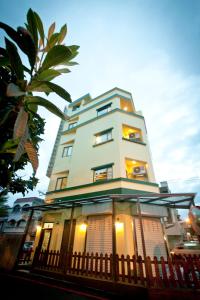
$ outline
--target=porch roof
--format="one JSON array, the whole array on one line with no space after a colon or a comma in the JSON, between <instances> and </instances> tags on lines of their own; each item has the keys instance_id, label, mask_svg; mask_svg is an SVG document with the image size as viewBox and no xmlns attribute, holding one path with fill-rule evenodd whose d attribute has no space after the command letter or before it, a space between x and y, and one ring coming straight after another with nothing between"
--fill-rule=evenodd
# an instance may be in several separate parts
<instances>
[{"instance_id":1,"label":"porch roof","mask_svg":"<svg viewBox=\"0 0 200 300\"><path fill-rule=\"evenodd\" d=\"M47 204L28 207L23 208L23 211L35 210L36 211L44 211L65 209L74 206L74 207L86 205L102 203L110 202L114 199L114 202L127 202L136 203L139 198L140 204L155 205L162 206L179 209L189 209L192 204L194 205L194 199L197 193L177 193L171 194L164 193L160 194L156 193L144 193L142 194L114 194L104 195L93 197L88 197L86 198L69 200L65 201L61 200L57 200L54 202Z\"/></svg>"}]
</instances>

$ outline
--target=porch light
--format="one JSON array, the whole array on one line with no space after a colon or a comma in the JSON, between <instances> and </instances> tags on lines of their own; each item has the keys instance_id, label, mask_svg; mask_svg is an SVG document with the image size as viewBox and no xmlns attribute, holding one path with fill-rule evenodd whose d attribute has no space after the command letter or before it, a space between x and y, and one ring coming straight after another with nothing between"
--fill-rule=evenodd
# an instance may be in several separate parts
<instances>
[{"instance_id":1,"label":"porch light","mask_svg":"<svg viewBox=\"0 0 200 300\"><path fill-rule=\"evenodd\" d=\"M85 222L81 224L80 227L80 231L82 232L86 232L87 226L86 222Z\"/></svg>"},{"instance_id":2,"label":"porch light","mask_svg":"<svg viewBox=\"0 0 200 300\"><path fill-rule=\"evenodd\" d=\"M124 224L123 223L119 221L119 219L117 219L117 222L116 220L115 225L116 231L121 232L123 230L124 226Z\"/></svg>"},{"instance_id":3,"label":"porch light","mask_svg":"<svg viewBox=\"0 0 200 300\"><path fill-rule=\"evenodd\" d=\"M124 108L124 111L127 111L128 109L128 107L126 105Z\"/></svg>"},{"instance_id":4,"label":"porch light","mask_svg":"<svg viewBox=\"0 0 200 300\"><path fill-rule=\"evenodd\" d=\"M190 223L190 219L188 218L186 218L185 222L189 224Z\"/></svg>"},{"instance_id":5,"label":"porch light","mask_svg":"<svg viewBox=\"0 0 200 300\"><path fill-rule=\"evenodd\" d=\"M42 228L42 226L41 225L37 225L36 228L37 233L41 233L40 232Z\"/></svg>"}]
</instances>

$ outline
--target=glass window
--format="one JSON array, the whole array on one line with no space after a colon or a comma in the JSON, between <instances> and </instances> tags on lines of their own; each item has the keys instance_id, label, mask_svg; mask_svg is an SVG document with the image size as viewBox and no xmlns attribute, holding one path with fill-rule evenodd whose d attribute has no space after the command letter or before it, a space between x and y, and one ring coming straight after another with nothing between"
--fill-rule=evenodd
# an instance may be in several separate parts
<instances>
[{"instance_id":1,"label":"glass window","mask_svg":"<svg viewBox=\"0 0 200 300\"><path fill-rule=\"evenodd\" d=\"M67 157L72 155L72 146L66 146L68 147L64 147L63 150L62 157Z\"/></svg>"},{"instance_id":2,"label":"glass window","mask_svg":"<svg viewBox=\"0 0 200 300\"><path fill-rule=\"evenodd\" d=\"M80 104L76 105L75 104L72 108L72 111L78 111L80 107Z\"/></svg>"},{"instance_id":3,"label":"glass window","mask_svg":"<svg viewBox=\"0 0 200 300\"><path fill-rule=\"evenodd\" d=\"M68 129L70 129L74 128L77 124L77 122L73 122L75 123L70 123L68 127Z\"/></svg>"},{"instance_id":4,"label":"glass window","mask_svg":"<svg viewBox=\"0 0 200 300\"><path fill-rule=\"evenodd\" d=\"M111 105L113 103L108 104L98 109L97 110L97 116L100 116L107 113L111 110Z\"/></svg>"},{"instance_id":5,"label":"glass window","mask_svg":"<svg viewBox=\"0 0 200 300\"><path fill-rule=\"evenodd\" d=\"M109 130L98 134L97 136L96 134L95 143L96 144L98 144L103 143L112 139L112 130Z\"/></svg>"},{"instance_id":6,"label":"glass window","mask_svg":"<svg viewBox=\"0 0 200 300\"><path fill-rule=\"evenodd\" d=\"M105 180L111 179L113 178L113 174L112 167L106 167L108 168L103 168L96 170L94 170L94 181Z\"/></svg>"},{"instance_id":7,"label":"glass window","mask_svg":"<svg viewBox=\"0 0 200 300\"><path fill-rule=\"evenodd\" d=\"M62 189L66 188L67 184L67 177L59 177L61 178L57 178L56 186L56 190Z\"/></svg>"}]
</instances>

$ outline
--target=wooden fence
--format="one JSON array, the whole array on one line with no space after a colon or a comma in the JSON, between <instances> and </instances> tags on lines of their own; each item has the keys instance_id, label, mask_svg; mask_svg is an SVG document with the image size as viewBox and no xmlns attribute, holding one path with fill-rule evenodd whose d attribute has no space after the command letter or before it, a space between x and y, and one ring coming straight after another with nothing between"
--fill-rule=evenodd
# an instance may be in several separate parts
<instances>
[{"instance_id":1,"label":"wooden fence","mask_svg":"<svg viewBox=\"0 0 200 300\"><path fill-rule=\"evenodd\" d=\"M200 288L200 256L175 256L166 260L162 256L159 260L156 256L153 260L148 257L144 260L140 257L119 255L114 256L105 254L81 253L61 253L58 251L36 251L33 262L33 268L66 274L87 277L130 284L140 285L149 287L160 288L166 287L169 288Z\"/></svg>"},{"instance_id":2,"label":"wooden fence","mask_svg":"<svg viewBox=\"0 0 200 300\"><path fill-rule=\"evenodd\" d=\"M18 264L23 265L32 263L33 250L23 250L20 254Z\"/></svg>"}]
</instances>

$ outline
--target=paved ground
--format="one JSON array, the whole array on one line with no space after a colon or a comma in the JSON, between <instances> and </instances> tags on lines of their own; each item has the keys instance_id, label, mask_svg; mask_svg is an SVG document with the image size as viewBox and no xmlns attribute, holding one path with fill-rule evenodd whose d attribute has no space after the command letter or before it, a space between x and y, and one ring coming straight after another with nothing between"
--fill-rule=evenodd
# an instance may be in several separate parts
<instances>
[{"instance_id":1,"label":"paved ground","mask_svg":"<svg viewBox=\"0 0 200 300\"><path fill-rule=\"evenodd\" d=\"M105 297L97 292L93 292L81 290L78 288L56 283L52 281L47 281L40 278L35 278L24 275L22 277L17 274L0 273L0 283L1 289L0 289L2 297L1 299L10 300L14 299L27 300L33 299L36 300L68 300L66 299L75 300L82 300L93 299L100 300L115 299L112 297Z\"/></svg>"}]
</instances>

